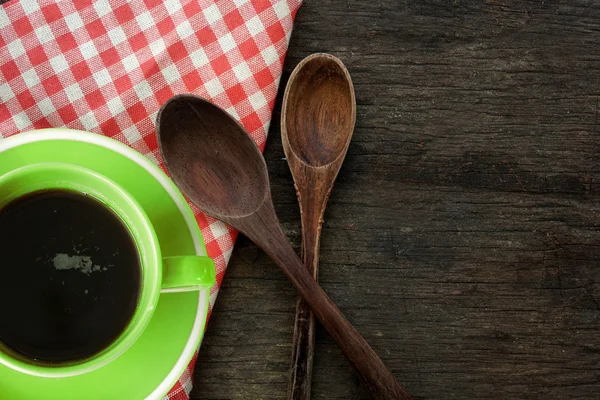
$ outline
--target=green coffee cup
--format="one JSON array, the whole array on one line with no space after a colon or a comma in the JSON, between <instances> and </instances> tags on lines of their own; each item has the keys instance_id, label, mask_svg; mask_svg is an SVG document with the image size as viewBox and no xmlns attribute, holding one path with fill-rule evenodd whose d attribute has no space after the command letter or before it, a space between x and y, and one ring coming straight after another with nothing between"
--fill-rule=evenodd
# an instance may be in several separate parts
<instances>
[{"instance_id":1,"label":"green coffee cup","mask_svg":"<svg viewBox=\"0 0 600 400\"><path fill-rule=\"evenodd\" d=\"M90 358L67 364L50 365L37 363L13 352L0 343L0 363L21 372L37 376L58 378L79 375L99 368L113 361L127 350L141 335L148 324L155 310L161 292L173 292L190 291L211 287L215 281L214 264L210 258L196 255L186 255L163 258L155 231L149 218L138 202L121 187L106 177L91 170L74 164L62 163L40 163L26 166L12 171L0 177L0 208L18 198L37 191L52 189L62 189L81 193L94 198L119 216L135 241L139 255L141 270L141 282L137 307L128 325L119 337L103 350Z\"/></svg>"}]
</instances>

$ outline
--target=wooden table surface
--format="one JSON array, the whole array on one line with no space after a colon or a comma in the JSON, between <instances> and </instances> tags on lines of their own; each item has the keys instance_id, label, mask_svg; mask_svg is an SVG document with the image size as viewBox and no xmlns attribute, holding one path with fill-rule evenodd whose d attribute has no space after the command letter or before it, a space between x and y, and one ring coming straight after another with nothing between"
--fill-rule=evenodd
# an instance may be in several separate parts
<instances>
[{"instance_id":1,"label":"wooden table surface","mask_svg":"<svg viewBox=\"0 0 600 400\"><path fill-rule=\"evenodd\" d=\"M600 134L597 129L600 97L600 1L572 1L308 0L299 11L285 66L285 72L265 154L270 172L274 201L281 220L295 247L299 247L299 214L291 177L282 150L279 123L280 98L292 68L304 57L314 52L329 52L341 58L353 76L358 106L355 135L327 207L321 251L320 283L416 399L600 399ZM296 293L272 261L245 238L239 238L197 362L193 399L284 399L286 393ZM365 395L347 360L321 327L317 330L313 399L364 399Z\"/></svg>"}]
</instances>

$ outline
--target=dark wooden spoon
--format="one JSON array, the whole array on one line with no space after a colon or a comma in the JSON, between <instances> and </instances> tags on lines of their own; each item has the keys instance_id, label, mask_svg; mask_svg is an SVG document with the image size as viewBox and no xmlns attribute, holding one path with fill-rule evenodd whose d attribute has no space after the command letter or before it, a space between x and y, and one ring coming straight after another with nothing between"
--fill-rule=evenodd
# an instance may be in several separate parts
<instances>
[{"instance_id":1,"label":"dark wooden spoon","mask_svg":"<svg viewBox=\"0 0 600 400\"><path fill-rule=\"evenodd\" d=\"M320 236L325 208L339 170L344 160L353 133L356 116L356 105L353 85L348 71L340 60L330 54L314 54L301 61L291 74L284 96L281 118L281 131L283 147L294 181L301 212L302 234L302 260L306 268L316 281L318 279ZM288 395L288 400L309 400L310 396L314 347L315 319L306 302L299 296L297 304L292 349L292 362Z\"/></svg>"},{"instance_id":2,"label":"dark wooden spoon","mask_svg":"<svg viewBox=\"0 0 600 400\"><path fill-rule=\"evenodd\" d=\"M320 287L303 265L291 246L279 223L272 203L266 164L256 144L243 128L225 111L200 97L189 95L179 95L172 98L163 105L157 116L157 134L161 153L166 166L178 187L205 213L225 222L242 232L259 246L277 263L312 309L314 314L339 345L355 367L372 397L376 399L411 399L410 395L401 387L373 350Z\"/></svg>"}]
</instances>

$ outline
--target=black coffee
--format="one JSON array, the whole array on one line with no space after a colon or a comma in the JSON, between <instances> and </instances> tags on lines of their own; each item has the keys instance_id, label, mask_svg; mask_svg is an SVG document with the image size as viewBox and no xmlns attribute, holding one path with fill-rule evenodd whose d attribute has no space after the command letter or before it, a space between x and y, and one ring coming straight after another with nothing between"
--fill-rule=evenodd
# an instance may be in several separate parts
<instances>
[{"instance_id":1,"label":"black coffee","mask_svg":"<svg viewBox=\"0 0 600 400\"><path fill-rule=\"evenodd\" d=\"M48 190L34 193L13 201L0 209L0 343L27 358L50 363L70 362L87 358L106 348L122 333L132 317L136 307L140 291L141 269L137 247L130 233L120 218L97 200L81 194L64 190Z\"/></svg>"}]
</instances>

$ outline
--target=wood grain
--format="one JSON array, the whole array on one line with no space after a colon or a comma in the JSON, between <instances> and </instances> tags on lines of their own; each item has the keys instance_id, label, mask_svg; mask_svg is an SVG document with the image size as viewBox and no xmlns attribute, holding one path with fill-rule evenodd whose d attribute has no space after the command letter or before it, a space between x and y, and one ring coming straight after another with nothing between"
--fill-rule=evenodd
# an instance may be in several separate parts
<instances>
[{"instance_id":1,"label":"wood grain","mask_svg":"<svg viewBox=\"0 0 600 400\"><path fill-rule=\"evenodd\" d=\"M600 3L591 1L556 2L476 1L307 1L299 12L286 63L287 74L305 55L324 50L341 58L352 74L358 105L353 141L328 203L321 246L320 283L416 399L597 399L600 387L600 234L598 105L600 84ZM236 246L197 364L193 399L281 399L285 397L296 293L271 261L243 237ZM312 399L367 399L349 364L323 329L317 328ZM265 152L278 216L298 249L300 222L292 180L283 157L276 110Z\"/></svg>"}]
</instances>

